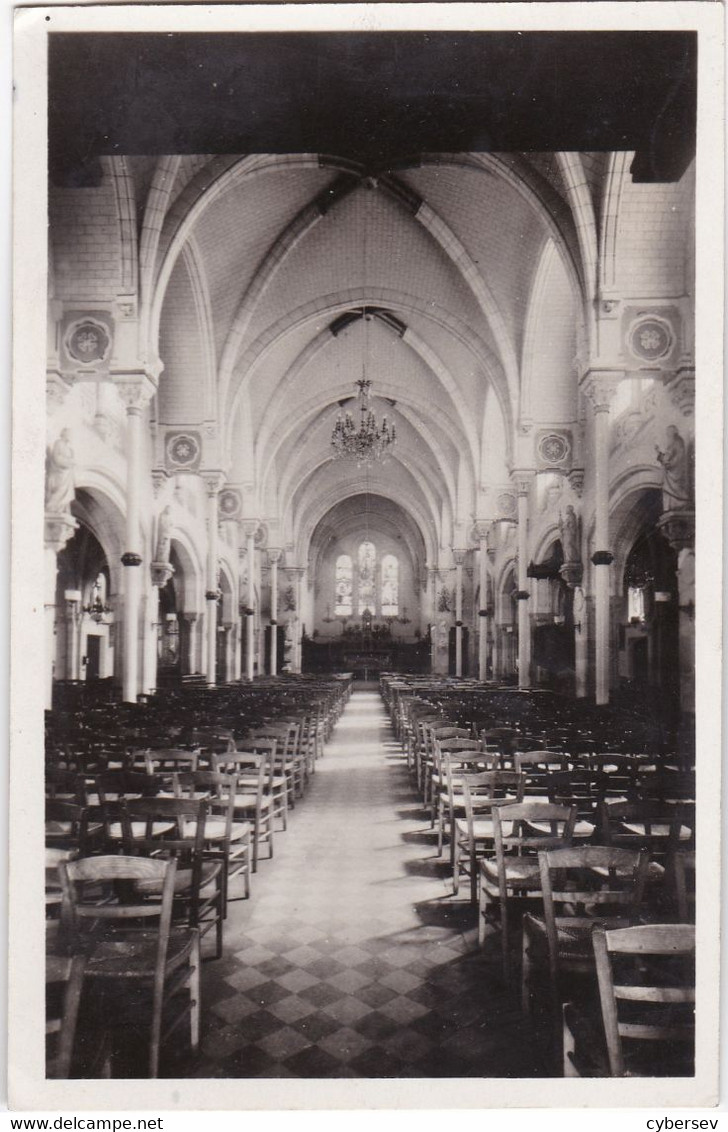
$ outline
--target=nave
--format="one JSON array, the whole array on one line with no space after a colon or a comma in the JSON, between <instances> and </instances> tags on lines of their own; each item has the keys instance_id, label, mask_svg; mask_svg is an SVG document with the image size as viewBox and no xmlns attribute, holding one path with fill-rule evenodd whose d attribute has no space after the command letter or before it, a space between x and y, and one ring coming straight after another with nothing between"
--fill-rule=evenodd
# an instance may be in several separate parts
<instances>
[{"instance_id":1,"label":"nave","mask_svg":"<svg viewBox=\"0 0 728 1132\"><path fill-rule=\"evenodd\" d=\"M467 902L453 898L447 863L436 858L435 836L412 786L377 691L354 691L317 768L304 804L291 815L288 836L279 839L272 864L262 861L250 901L231 904L224 957L204 969L205 1005L201 1059L191 1075L201 1077L523 1077L543 1075L546 1065L529 1026L502 985L498 970L477 947L475 917Z\"/></svg>"}]
</instances>

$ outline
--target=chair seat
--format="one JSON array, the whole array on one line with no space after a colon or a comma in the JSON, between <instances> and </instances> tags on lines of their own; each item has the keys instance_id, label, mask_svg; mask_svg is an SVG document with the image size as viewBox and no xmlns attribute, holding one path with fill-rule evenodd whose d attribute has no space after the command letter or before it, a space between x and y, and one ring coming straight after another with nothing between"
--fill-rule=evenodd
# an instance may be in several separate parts
<instances>
[{"instance_id":1,"label":"chair seat","mask_svg":"<svg viewBox=\"0 0 728 1132\"><path fill-rule=\"evenodd\" d=\"M85 972L86 977L100 977L142 979L153 979L160 935L154 931L108 931L104 934L95 932L85 943L84 950L87 956ZM170 934L165 967L167 971L173 970L191 956L196 936L186 927L172 927Z\"/></svg>"},{"instance_id":2,"label":"chair seat","mask_svg":"<svg viewBox=\"0 0 728 1132\"><path fill-rule=\"evenodd\" d=\"M485 841L494 839L494 822L490 819L485 818L481 819L475 819L473 823L473 834L476 841L481 840ZM467 821L463 819L457 819L456 823L457 831L465 837L469 837L469 833ZM512 831L512 823L508 822L501 822L501 827L503 831L503 835L507 837L511 835Z\"/></svg>"},{"instance_id":3,"label":"chair seat","mask_svg":"<svg viewBox=\"0 0 728 1132\"><path fill-rule=\"evenodd\" d=\"M45 823L46 838L69 837L72 832L72 822L68 821L63 821L53 820ZM87 828L87 834L90 835L97 833L102 829L102 823L96 822L91 822Z\"/></svg>"},{"instance_id":4,"label":"chair seat","mask_svg":"<svg viewBox=\"0 0 728 1132\"><path fill-rule=\"evenodd\" d=\"M257 804L257 794L253 793L247 794L245 793L235 794L235 809L249 810L255 808ZM263 795L261 802L261 808L265 810L271 806L271 797L268 795Z\"/></svg>"},{"instance_id":5,"label":"chair seat","mask_svg":"<svg viewBox=\"0 0 728 1132\"><path fill-rule=\"evenodd\" d=\"M205 841L215 842L224 840L226 833L226 822L223 820L207 820L205 828ZM248 834L252 833L252 825L246 822L234 823L231 825L230 841L237 841L241 840Z\"/></svg>"},{"instance_id":6,"label":"chair seat","mask_svg":"<svg viewBox=\"0 0 728 1132\"><path fill-rule=\"evenodd\" d=\"M595 827L592 823L584 820L577 820L574 826L573 837L578 838L585 838L593 835ZM537 822L529 821L528 826L536 830L548 834L551 829L549 822Z\"/></svg>"},{"instance_id":7,"label":"chair seat","mask_svg":"<svg viewBox=\"0 0 728 1132\"><path fill-rule=\"evenodd\" d=\"M521 858L513 857L506 859L505 866L506 882L515 884L540 887L540 874L537 858ZM495 858L483 858L480 862L481 873L488 882L498 884L498 870Z\"/></svg>"},{"instance_id":8,"label":"chair seat","mask_svg":"<svg viewBox=\"0 0 728 1132\"><path fill-rule=\"evenodd\" d=\"M657 823L650 823L650 837L666 838L669 836L671 828L669 824ZM637 822L625 822L623 825L625 830L638 836L646 836L646 828L645 824ZM679 833L679 838L681 841L690 839L692 832L690 828L680 824Z\"/></svg>"},{"instance_id":9,"label":"chair seat","mask_svg":"<svg viewBox=\"0 0 728 1132\"><path fill-rule=\"evenodd\" d=\"M201 870L200 891L202 894L204 889L211 884L220 873L222 868L222 861L203 861ZM189 891L192 881L193 872L191 868L178 868L175 875L174 889L175 895L181 895ZM139 880L134 885L135 891L142 895L157 894L161 892L161 885L158 880L149 881Z\"/></svg>"},{"instance_id":10,"label":"chair seat","mask_svg":"<svg viewBox=\"0 0 728 1132\"><path fill-rule=\"evenodd\" d=\"M152 837L161 837L171 832L175 829L175 823L167 821L160 821L152 823ZM131 823L132 838L141 839L145 837L147 828L147 823L142 821ZM109 837L114 840L121 840L123 835L122 830L122 826L120 822L112 822L109 827Z\"/></svg>"},{"instance_id":11,"label":"chair seat","mask_svg":"<svg viewBox=\"0 0 728 1132\"><path fill-rule=\"evenodd\" d=\"M52 869L57 867L59 863L76 859L79 854L79 850L74 847L52 847L46 846L45 851L45 865L46 869Z\"/></svg>"}]
</instances>

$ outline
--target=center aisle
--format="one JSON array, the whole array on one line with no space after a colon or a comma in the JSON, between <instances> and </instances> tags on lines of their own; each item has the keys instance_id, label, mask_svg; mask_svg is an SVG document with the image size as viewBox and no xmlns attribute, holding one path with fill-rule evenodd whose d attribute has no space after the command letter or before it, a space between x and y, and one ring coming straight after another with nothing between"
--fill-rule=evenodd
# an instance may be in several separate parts
<instances>
[{"instance_id":1,"label":"center aisle","mask_svg":"<svg viewBox=\"0 0 728 1132\"><path fill-rule=\"evenodd\" d=\"M288 832L277 836L274 861L261 861L250 900L231 904L222 960L204 964L203 1052L193 1077L513 1077L541 1075L544 1071L527 1024L476 948L474 916L468 905L452 898L447 866L436 858L436 845L376 691L354 691L304 797L291 816Z\"/></svg>"}]
</instances>

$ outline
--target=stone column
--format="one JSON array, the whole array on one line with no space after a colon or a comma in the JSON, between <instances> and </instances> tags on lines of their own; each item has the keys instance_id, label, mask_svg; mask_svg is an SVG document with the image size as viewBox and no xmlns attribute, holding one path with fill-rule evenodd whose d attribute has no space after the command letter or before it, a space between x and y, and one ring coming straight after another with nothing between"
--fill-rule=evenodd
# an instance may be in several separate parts
<instances>
[{"instance_id":1,"label":"stone column","mask_svg":"<svg viewBox=\"0 0 728 1132\"><path fill-rule=\"evenodd\" d=\"M142 414L155 392L155 386L147 376L130 375L114 379L120 397L126 408L126 456L127 462L125 551L120 558L124 567L124 599L122 633L123 645L122 697L125 702L136 703L139 689L139 622L141 587L140 567L142 563L139 503L140 498L142 453L141 448L141 426Z\"/></svg>"},{"instance_id":2,"label":"stone column","mask_svg":"<svg viewBox=\"0 0 728 1132\"><path fill-rule=\"evenodd\" d=\"M613 556L609 549L609 419L610 405L619 382L624 374L615 370L589 370L580 387L593 406L594 420L593 470L595 522L595 550L591 558L594 566L595 626L595 700L597 705L608 705L610 692L610 568Z\"/></svg>"},{"instance_id":3,"label":"stone column","mask_svg":"<svg viewBox=\"0 0 728 1132\"><path fill-rule=\"evenodd\" d=\"M462 629L463 625L462 618L463 596L463 566L466 553L466 549L457 549L453 548L452 553L456 568L455 603L455 622L456 634L455 638L456 652L455 661L456 677L462 677Z\"/></svg>"},{"instance_id":4,"label":"stone column","mask_svg":"<svg viewBox=\"0 0 728 1132\"><path fill-rule=\"evenodd\" d=\"M173 568L169 562L156 561L151 564L151 590L147 599L147 615L146 620L148 628L152 630L149 641L145 643L144 657L145 661L145 670L144 689L148 692L154 691L157 683L157 645L159 633L159 592L173 575Z\"/></svg>"},{"instance_id":5,"label":"stone column","mask_svg":"<svg viewBox=\"0 0 728 1132\"><path fill-rule=\"evenodd\" d=\"M255 645L254 623L255 619L255 538L258 528L258 520L244 520L242 526L246 542L248 573L247 603L246 612L246 677L251 683L254 677Z\"/></svg>"},{"instance_id":6,"label":"stone column","mask_svg":"<svg viewBox=\"0 0 728 1132\"><path fill-rule=\"evenodd\" d=\"M488 623L487 595L488 577L488 523L480 522L475 525L475 533L478 540L479 552L479 585L480 601L478 613L479 623L478 651L479 665L479 681L484 683L487 679Z\"/></svg>"},{"instance_id":7,"label":"stone column","mask_svg":"<svg viewBox=\"0 0 728 1132\"><path fill-rule=\"evenodd\" d=\"M220 595L218 583L218 495L223 482L223 475L218 471L204 472L202 477L205 484L207 495L207 524L208 545L206 577L206 633L206 685L210 687L216 685L217 651L217 617Z\"/></svg>"},{"instance_id":8,"label":"stone column","mask_svg":"<svg viewBox=\"0 0 728 1132\"><path fill-rule=\"evenodd\" d=\"M528 521L530 488L534 472L514 472L514 482L517 494L518 518L517 536L518 540L518 589L516 594L518 602L518 685L522 688L531 687L531 636L530 613L528 603L530 592L527 588L528 584Z\"/></svg>"},{"instance_id":9,"label":"stone column","mask_svg":"<svg viewBox=\"0 0 728 1132\"><path fill-rule=\"evenodd\" d=\"M45 514L44 535L45 556L44 567L44 601L46 636L45 678L45 707L51 710L53 686L55 651L56 594L57 582L57 557L79 525L70 512L54 513Z\"/></svg>"},{"instance_id":10,"label":"stone column","mask_svg":"<svg viewBox=\"0 0 728 1132\"><path fill-rule=\"evenodd\" d=\"M677 553L678 611L678 633L680 698L680 710L683 715L695 713L695 556L694 543L695 520L694 511L666 511L658 522L659 529Z\"/></svg>"},{"instance_id":11,"label":"stone column","mask_svg":"<svg viewBox=\"0 0 728 1132\"><path fill-rule=\"evenodd\" d=\"M291 661L291 668L294 673L300 673L302 668L302 587L305 568L300 566L288 567L288 575L292 582L294 593L295 609L294 624L294 637Z\"/></svg>"},{"instance_id":12,"label":"stone column","mask_svg":"<svg viewBox=\"0 0 728 1132\"><path fill-rule=\"evenodd\" d=\"M278 610L278 566L282 553L280 548L269 548L267 552L270 569L270 657L269 674L273 676L277 675L278 663L277 644Z\"/></svg>"},{"instance_id":13,"label":"stone column","mask_svg":"<svg viewBox=\"0 0 728 1132\"><path fill-rule=\"evenodd\" d=\"M197 670L196 626L198 615L196 612L183 612L182 617L187 626L186 633L186 645L187 651L186 666L188 674L194 674Z\"/></svg>"}]
</instances>

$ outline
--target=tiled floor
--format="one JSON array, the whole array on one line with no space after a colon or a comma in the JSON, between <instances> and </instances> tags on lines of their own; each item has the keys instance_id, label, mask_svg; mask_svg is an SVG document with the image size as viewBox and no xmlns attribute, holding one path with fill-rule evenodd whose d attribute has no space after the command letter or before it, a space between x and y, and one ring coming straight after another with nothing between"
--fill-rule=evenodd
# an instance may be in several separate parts
<instances>
[{"instance_id":1,"label":"tiled floor","mask_svg":"<svg viewBox=\"0 0 728 1132\"><path fill-rule=\"evenodd\" d=\"M435 843L376 691L353 693L304 799L292 814L288 832L277 837L273 862L262 861L254 880L252 899L231 904L224 958L204 964L204 1035L200 1059L185 1074L197 1077L509 1077L545 1075L541 1054L513 996L504 990L493 964L476 949L474 915L466 902L453 900L446 865L437 861Z\"/></svg>"}]
</instances>

